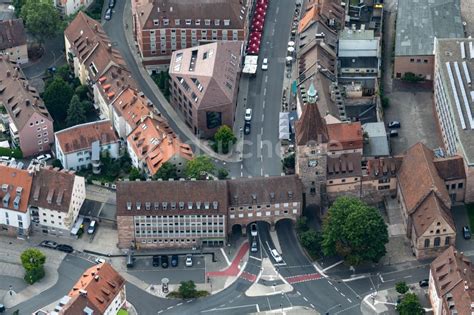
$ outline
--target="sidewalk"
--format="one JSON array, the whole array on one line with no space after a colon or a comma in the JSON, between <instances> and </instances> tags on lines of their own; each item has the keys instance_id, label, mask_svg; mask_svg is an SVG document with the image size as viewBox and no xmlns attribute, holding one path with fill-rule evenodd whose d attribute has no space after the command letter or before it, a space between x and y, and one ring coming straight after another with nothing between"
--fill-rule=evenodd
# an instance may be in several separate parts
<instances>
[{"instance_id":1,"label":"sidewalk","mask_svg":"<svg viewBox=\"0 0 474 315\"><path fill-rule=\"evenodd\" d=\"M262 263L262 268L255 282L244 294L249 297L266 296L287 293L293 291L293 287L276 271L270 259L268 258L263 258Z\"/></svg>"},{"instance_id":2,"label":"sidewalk","mask_svg":"<svg viewBox=\"0 0 474 315\"><path fill-rule=\"evenodd\" d=\"M176 125L183 135L188 139L196 146L198 150L210 156L211 158L216 159L230 163L235 162L240 162L240 154L229 156L220 155L216 153L209 147L205 141L198 139L188 127L161 92L158 87L143 66L139 57L136 52L135 44L131 28L125 28L125 24L133 25L131 20L132 16L129 14L124 14L123 19L123 26L125 30L125 35L128 45L137 65L142 77L153 92L154 95L164 109L168 116ZM131 8L130 1L127 1L125 5L124 12L130 12ZM197 155L200 152L193 152Z\"/></svg>"}]
</instances>

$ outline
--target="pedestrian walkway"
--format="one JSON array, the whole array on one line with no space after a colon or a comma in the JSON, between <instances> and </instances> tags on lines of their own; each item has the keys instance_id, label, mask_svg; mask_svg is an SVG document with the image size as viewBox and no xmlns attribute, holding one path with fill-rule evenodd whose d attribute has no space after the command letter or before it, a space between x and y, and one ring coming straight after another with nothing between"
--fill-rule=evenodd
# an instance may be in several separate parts
<instances>
[{"instance_id":1,"label":"pedestrian walkway","mask_svg":"<svg viewBox=\"0 0 474 315\"><path fill-rule=\"evenodd\" d=\"M257 277L258 276L251 273L245 271L241 274L240 278L242 278L250 282L254 283L256 281Z\"/></svg>"},{"instance_id":2,"label":"pedestrian walkway","mask_svg":"<svg viewBox=\"0 0 474 315\"><path fill-rule=\"evenodd\" d=\"M321 279L321 275L318 273L311 273L313 274L308 274L293 276L284 278L289 282L287 283L292 284L317 280Z\"/></svg>"},{"instance_id":3,"label":"pedestrian walkway","mask_svg":"<svg viewBox=\"0 0 474 315\"><path fill-rule=\"evenodd\" d=\"M206 275L208 277L225 277L236 276L239 274L241 266L240 265L241 261L248 252L249 248L249 244L246 240L241 246L235 257L232 261L231 265L225 269L220 271L207 272Z\"/></svg>"}]
</instances>

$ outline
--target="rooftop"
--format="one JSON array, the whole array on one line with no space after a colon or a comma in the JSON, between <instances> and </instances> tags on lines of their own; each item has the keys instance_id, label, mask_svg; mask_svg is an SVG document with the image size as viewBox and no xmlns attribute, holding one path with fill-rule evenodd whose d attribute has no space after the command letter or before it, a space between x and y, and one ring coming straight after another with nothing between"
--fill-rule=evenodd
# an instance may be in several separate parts
<instances>
[{"instance_id":1,"label":"rooftop","mask_svg":"<svg viewBox=\"0 0 474 315\"><path fill-rule=\"evenodd\" d=\"M26 33L24 28L22 19L12 19L14 20L7 19L9 20L0 21L0 50L6 49L23 45L26 45L27 41L26 40Z\"/></svg>"},{"instance_id":2,"label":"rooftop","mask_svg":"<svg viewBox=\"0 0 474 315\"><path fill-rule=\"evenodd\" d=\"M390 156L390 149L384 122L376 122L374 123L367 123L362 126L364 132L367 136L367 141L364 145L364 156Z\"/></svg>"},{"instance_id":3,"label":"rooftop","mask_svg":"<svg viewBox=\"0 0 474 315\"><path fill-rule=\"evenodd\" d=\"M396 29L395 56L414 56L433 55L434 45L434 38L464 38L464 33L460 9L460 0L432 0L428 1L418 0L399 0Z\"/></svg>"},{"instance_id":4,"label":"rooftop","mask_svg":"<svg viewBox=\"0 0 474 315\"><path fill-rule=\"evenodd\" d=\"M471 87L474 74L474 39L441 39L437 41L436 60L444 89L451 105L452 120L455 126L456 139L459 139L457 145L466 161L470 165L474 165L474 92Z\"/></svg>"},{"instance_id":5,"label":"rooftop","mask_svg":"<svg viewBox=\"0 0 474 315\"><path fill-rule=\"evenodd\" d=\"M30 192L32 187L33 175L27 171L0 165L0 186L1 184L0 197L1 201L0 207L25 213L27 212L28 208Z\"/></svg>"},{"instance_id":6,"label":"rooftop","mask_svg":"<svg viewBox=\"0 0 474 315\"><path fill-rule=\"evenodd\" d=\"M327 178L328 180L340 178L355 177L361 177L362 173L361 163L362 159L362 155L359 153L349 153L335 156L328 155L327 162Z\"/></svg>"},{"instance_id":7,"label":"rooftop","mask_svg":"<svg viewBox=\"0 0 474 315\"><path fill-rule=\"evenodd\" d=\"M339 150L358 149L362 149L363 145L363 134L361 124L360 122L342 122L340 123L328 124L327 127L330 142L328 148L329 151Z\"/></svg>"},{"instance_id":8,"label":"rooftop","mask_svg":"<svg viewBox=\"0 0 474 315\"><path fill-rule=\"evenodd\" d=\"M67 154L78 151L90 150L93 142L100 141L100 145L104 145L118 142L119 140L111 124L110 120L102 120L100 121L92 122L74 126L54 133L57 140L56 145L59 145L63 153Z\"/></svg>"},{"instance_id":9,"label":"rooftop","mask_svg":"<svg viewBox=\"0 0 474 315\"><path fill-rule=\"evenodd\" d=\"M137 126L138 126L142 118L149 115L149 114L153 109L153 105L150 100L146 98L144 94L136 90L131 88L127 88L118 95L112 104L112 105L119 116L123 117L123 118L130 126L132 130Z\"/></svg>"},{"instance_id":10,"label":"rooftop","mask_svg":"<svg viewBox=\"0 0 474 315\"><path fill-rule=\"evenodd\" d=\"M124 69L120 66L115 65L111 65L102 75L98 80L97 90L102 94L104 100L110 102L116 99L119 94L124 90L128 88L137 88L137 84L128 70Z\"/></svg>"}]
</instances>

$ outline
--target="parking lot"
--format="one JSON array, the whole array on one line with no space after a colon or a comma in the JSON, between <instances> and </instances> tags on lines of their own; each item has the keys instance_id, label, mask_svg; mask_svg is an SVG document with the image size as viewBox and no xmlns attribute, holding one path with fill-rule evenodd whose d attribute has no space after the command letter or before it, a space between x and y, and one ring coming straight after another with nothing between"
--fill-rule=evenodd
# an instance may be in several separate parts
<instances>
[{"instance_id":1,"label":"parking lot","mask_svg":"<svg viewBox=\"0 0 474 315\"><path fill-rule=\"evenodd\" d=\"M474 256L474 239L472 238L467 240L463 238L463 226L469 226L469 220L466 209L464 205L460 206L453 206L451 211L452 213L456 228L456 247L459 251L463 251L467 256ZM470 227L472 234L472 230L474 227Z\"/></svg>"},{"instance_id":2,"label":"parking lot","mask_svg":"<svg viewBox=\"0 0 474 315\"><path fill-rule=\"evenodd\" d=\"M394 80L393 92L387 95L390 100L390 107L384 110L385 122L398 121L402 124L397 137L390 138L392 154L395 155L401 154L407 149L414 144L421 141L429 147L433 149L441 146L441 138L435 116L432 91L429 89L423 89L423 91L413 91L409 88L398 87Z\"/></svg>"},{"instance_id":3,"label":"parking lot","mask_svg":"<svg viewBox=\"0 0 474 315\"><path fill-rule=\"evenodd\" d=\"M178 284L182 281L192 280L196 283L205 283L206 262L203 256L193 256L193 267L185 267L185 256L180 254L178 266L176 267L169 266L168 268L163 268L162 266L156 267L152 266L152 256L142 257L137 256L134 267L128 269L128 273L150 284L160 284L163 278L167 278L170 280L170 284ZM169 257L170 261L171 257Z\"/></svg>"}]
</instances>

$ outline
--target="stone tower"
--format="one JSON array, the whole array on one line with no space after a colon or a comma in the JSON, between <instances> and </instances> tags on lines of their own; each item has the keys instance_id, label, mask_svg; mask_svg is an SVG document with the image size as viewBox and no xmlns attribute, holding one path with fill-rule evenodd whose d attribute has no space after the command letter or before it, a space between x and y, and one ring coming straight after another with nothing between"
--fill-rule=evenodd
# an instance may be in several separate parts
<instances>
[{"instance_id":1,"label":"stone tower","mask_svg":"<svg viewBox=\"0 0 474 315\"><path fill-rule=\"evenodd\" d=\"M296 172L303 184L305 206L316 206L323 207L322 203L325 199L325 192L327 161L327 153L328 133L325 121L321 116L317 104L318 95L312 81L307 93L308 99L307 104L305 104L300 118L296 123Z\"/></svg>"}]
</instances>

